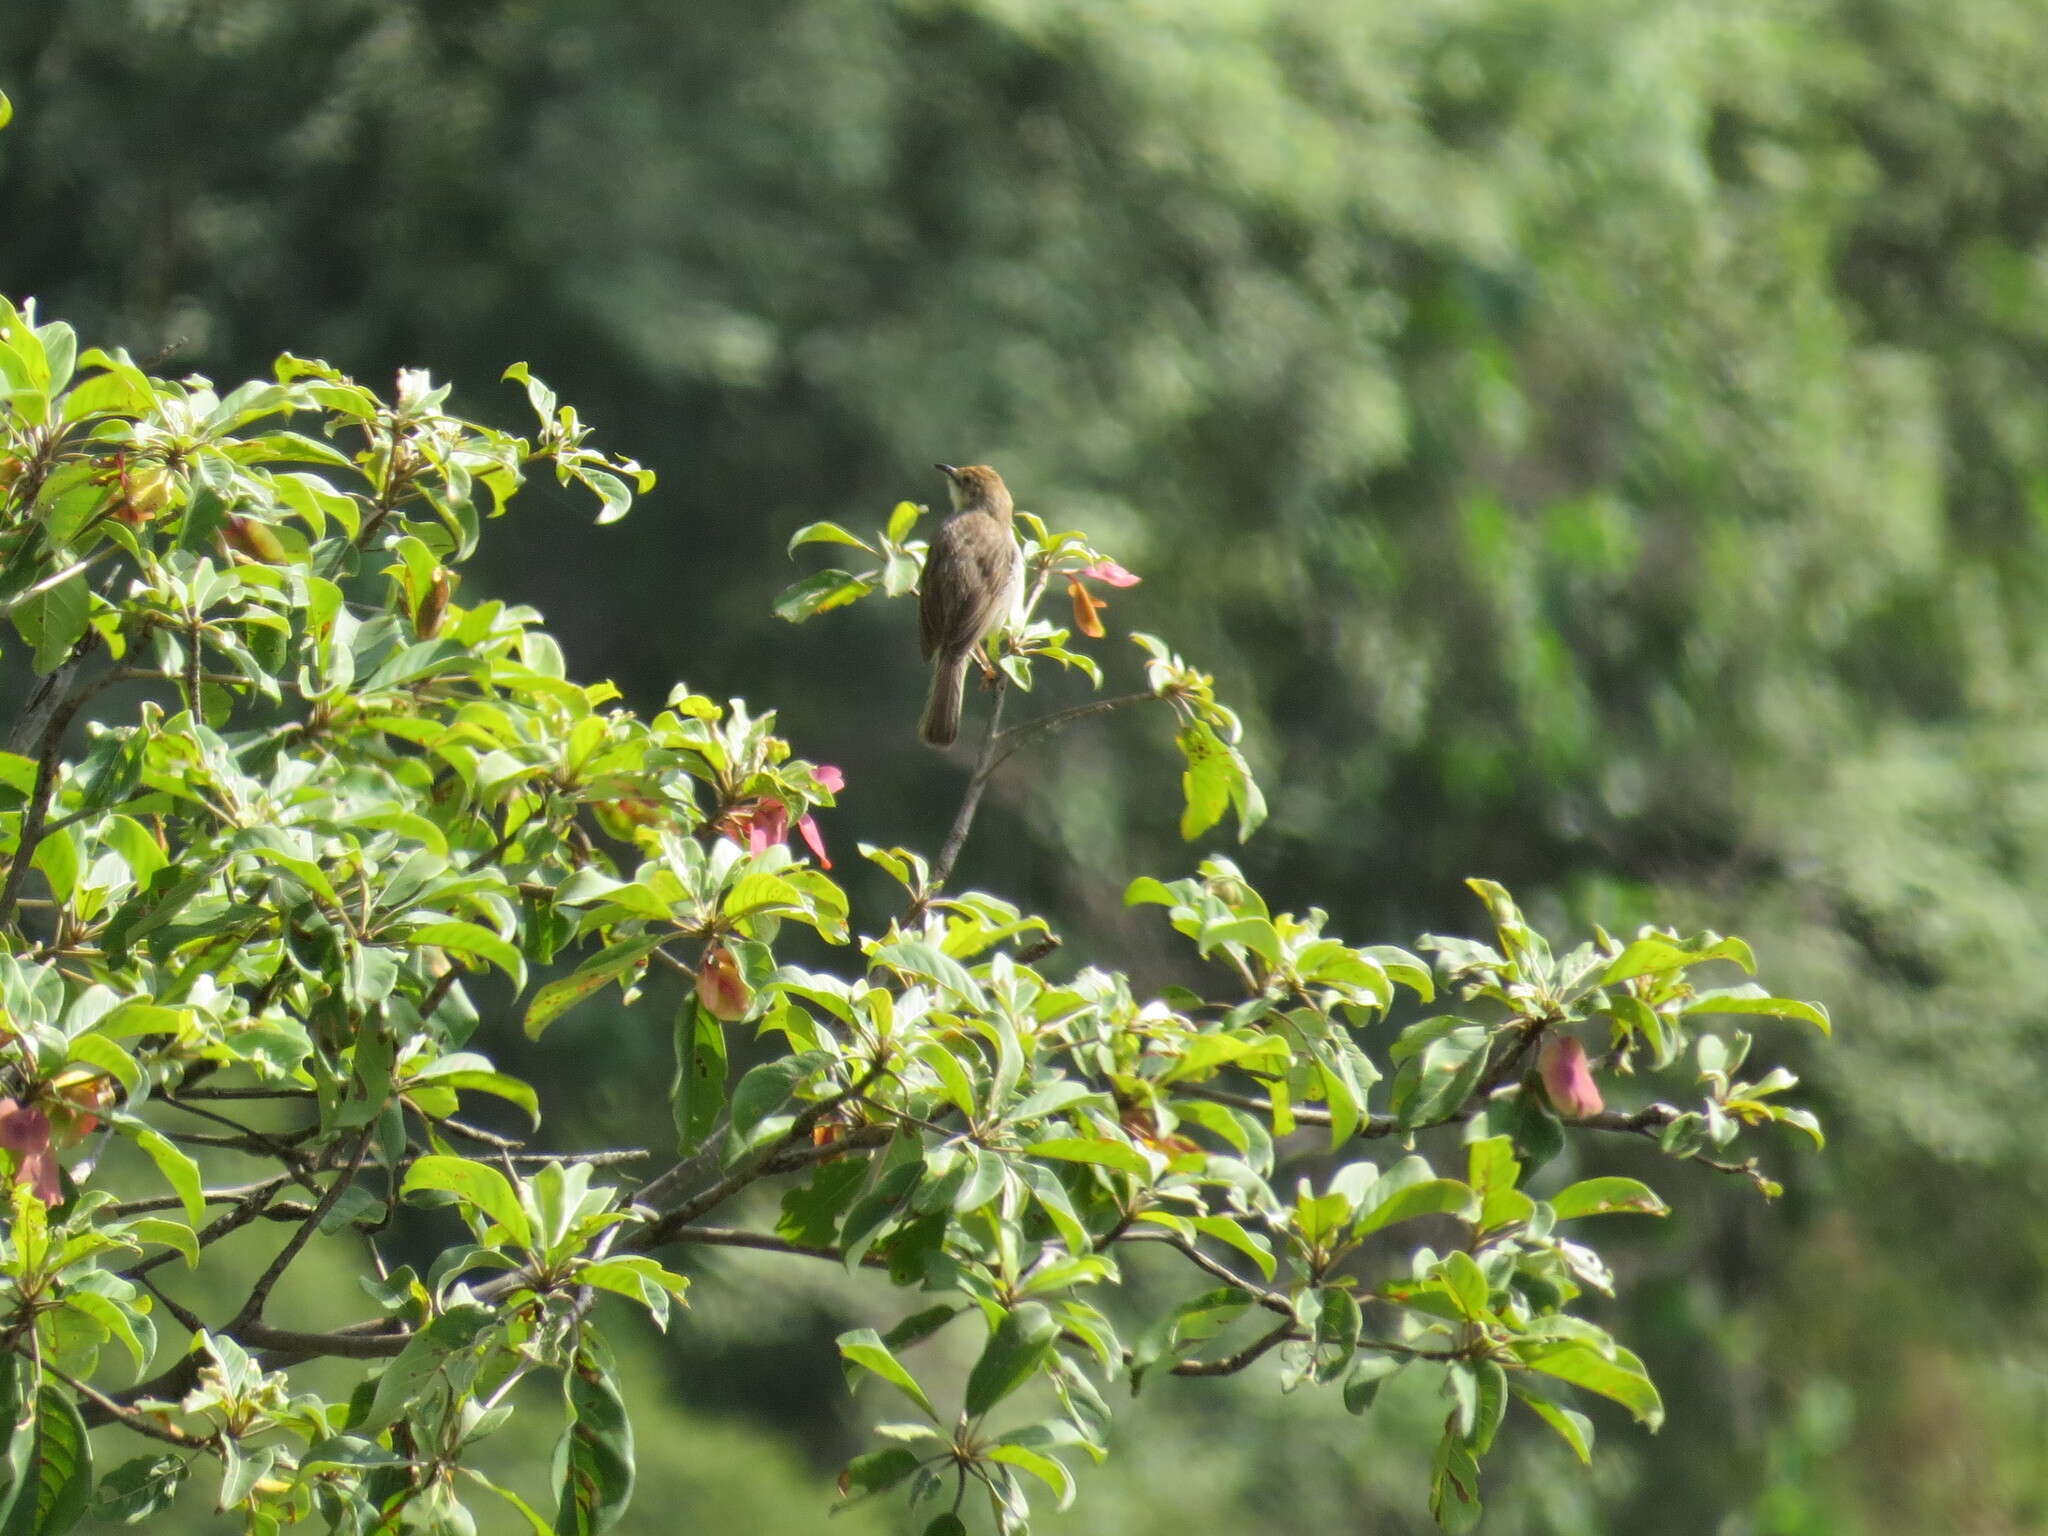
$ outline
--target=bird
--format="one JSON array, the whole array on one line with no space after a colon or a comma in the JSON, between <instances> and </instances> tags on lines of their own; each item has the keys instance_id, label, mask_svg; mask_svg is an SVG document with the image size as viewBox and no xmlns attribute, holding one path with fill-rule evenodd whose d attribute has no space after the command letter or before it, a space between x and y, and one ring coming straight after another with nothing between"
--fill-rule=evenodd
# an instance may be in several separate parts
<instances>
[{"instance_id":1,"label":"bird","mask_svg":"<svg viewBox=\"0 0 2048 1536\"><path fill-rule=\"evenodd\" d=\"M1011 495L997 471L987 465L954 466L941 463L934 466L947 477L953 510L933 536L922 579L919 607L922 654L927 662L937 659L919 732L924 742L936 747L950 746L957 738L967 664L979 643L1011 615L1023 588L1023 557L1012 531L1014 507Z\"/></svg>"}]
</instances>

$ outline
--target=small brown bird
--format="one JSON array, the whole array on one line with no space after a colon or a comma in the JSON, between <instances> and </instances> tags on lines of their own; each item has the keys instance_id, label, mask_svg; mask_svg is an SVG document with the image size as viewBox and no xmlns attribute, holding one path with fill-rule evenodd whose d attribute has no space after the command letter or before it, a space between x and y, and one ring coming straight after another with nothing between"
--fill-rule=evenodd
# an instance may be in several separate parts
<instances>
[{"instance_id":1,"label":"small brown bird","mask_svg":"<svg viewBox=\"0 0 2048 1536\"><path fill-rule=\"evenodd\" d=\"M1022 591L1023 554L1012 533L1013 501L999 474L989 466L934 465L948 478L953 511L933 536L919 596L922 652L927 661L938 658L919 734L926 743L942 748L957 738L966 670L976 646L1011 615Z\"/></svg>"}]
</instances>

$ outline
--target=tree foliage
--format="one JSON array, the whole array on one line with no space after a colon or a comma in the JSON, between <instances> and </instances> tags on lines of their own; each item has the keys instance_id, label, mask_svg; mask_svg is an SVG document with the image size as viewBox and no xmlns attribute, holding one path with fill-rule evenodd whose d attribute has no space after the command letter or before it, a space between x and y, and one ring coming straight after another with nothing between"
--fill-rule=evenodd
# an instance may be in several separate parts
<instances>
[{"instance_id":1,"label":"tree foliage","mask_svg":"<svg viewBox=\"0 0 2048 1536\"><path fill-rule=\"evenodd\" d=\"M1448 1529L1477 1519L1479 1464L1514 1401L1590 1456L1589 1396L1656 1427L1662 1403L1640 1360L1581 1304L1615 1283L1580 1221L1666 1207L1635 1179L1541 1180L1568 1136L1633 1136L1772 1188L1742 1139L1772 1123L1820 1135L1784 1068L1752 1069L1744 1020L1775 1017L1827 1028L1824 1012L1735 977L1755 967L1741 940L1652 929L1554 951L1497 884L1473 880L1491 931L1400 947L1348 943L1321 911L1275 912L1226 857L1125 891L1193 947L1216 986L1141 995L1107 954L1060 966L1047 922L949 877L992 765L1083 718L1069 709L998 730L1000 704L1049 664L1101 677L1102 664L1035 608L1064 590L1084 637L1105 628L1085 580L1130 580L1082 535L1023 518L1034 614L1003 637L985 741L949 842L934 862L907 848L863 848L894 896L857 907L824 853L842 774L795 756L768 716L679 687L644 720L607 684L577 684L531 609L458 598L483 527L540 467L620 517L653 476L591 446L575 412L517 366L536 424L524 438L450 414L446 389L407 371L388 401L326 365L291 356L238 389L148 376L121 351L80 350L69 326L0 306L0 603L38 677L0 762L0 939L10 1216L0 1254L6 1528L58 1533L88 1507L137 1520L171 1502L192 1473L252 1527L469 1529L468 1506L501 1501L539 1530L604 1530L631 1498L635 1451L598 1296L670 1326L689 1289L671 1255L692 1245L739 1245L877 1275L875 1324L839 1338L849 1379L894 1392L915 1412L841 1474L848 1499L905 1486L950 1531L971 1492L1001 1530L1023 1530L1034 1499L1072 1500L1078 1462L1102 1457L1114 1385L1233 1374L1276 1354L1285 1385L1320 1385L1360 1413L1395 1373L1426 1373L1446 1399L1428 1504ZM664 972L688 980L674 1014L673 1142L635 1158L532 1146L472 1121L491 1102L540 1122L543 1095L476 1049L483 1012L515 1013L533 1035L610 988L634 1005ZM1255 829L1264 805L1209 679L1145 635L1141 686L1102 705L1169 715L1186 758L1184 833ZM551 1517L472 1461L531 1377L559 1384L563 1414ZM801 579L782 609L791 618L916 585L920 508L899 506L875 540L817 525L797 537L868 550L878 570ZM312 1244L362 1256L363 1316L319 1332L281 1323L272 1302ZM1186 1266L1177 1300L1133 1321L1107 1305L1132 1254L1149 1246ZM981 1341L964 1381L927 1379L916 1348L946 1328ZM102 1474L86 1426L132 1431L143 1454ZM386 1263L385 1243L407 1227L441 1234L424 1269ZM268 1232L252 1282L219 1265L224 1238ZM357 1362L352 1390L323 1393L297 1367L323 1358ZM180 1263L208 1278L200 1304L177 1301L158 1273ZM722 1226L756 1189L780 1191L772 1217Z\"/></svg>"}]
</instances>

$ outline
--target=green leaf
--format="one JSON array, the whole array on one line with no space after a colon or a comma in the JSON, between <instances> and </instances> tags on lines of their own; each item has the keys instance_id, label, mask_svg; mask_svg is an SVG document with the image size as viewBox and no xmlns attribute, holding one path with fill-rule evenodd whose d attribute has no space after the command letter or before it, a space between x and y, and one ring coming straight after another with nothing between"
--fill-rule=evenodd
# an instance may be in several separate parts
<instances>
[{"instance_id":1,"label":"green leaf","mask_svg":"<svg viewBox=\"0 0 2048 1536\"><path fill-rule=\"evenodd\" d=\"M1437 1446L1433 1467L1430 1500L1431 1515L1448 1536L1461 1536L1477 1527L1482 1512L1478 1492L1478 1467L1472 1455L1452 1428L1448 1428Z\"/></svg>"},{"instance_id":2,"label":"green leaf","mask_svg":"<svg viewBox=\"0 0 2048 1536\"><path fill-rule=\"evenodd\" d=\"M498 1320L489 1307L466 1302L450 1308L417 1331L377 1379L370 1407L363 1418L348 1425L352 1435L373 1436L391 1425L429 1390L454 1357L470 1349L485 1331L495 1326Z\"/></svg>"},{"instance_id":3,"label":"green leaf","mask_svg":"<svg viewBox=\"0 0 2048 1536\"><path fill-rule=\"evenodd\" d=\"M164 1510L174 1502L190 1466L186 1458L177 1455L142 1455L106 1473L100 1480L91 1511L95 1519L134 1525Z\"/></svg>"},{"instance_id":4,"label":"green leaf","mask_svg":"<svg viewBox=\"0 0 2048 1536\"><path fill-rule=\"evenodd\" d=\"M530 1531L536 1536L552 1536L552 1527L521 1495L496 1483L471 1467L459 1466L455 1469L469 1479L506 1502L525 1520ZM509 1407L494 1411L509 1413Z\"/></svg>"},{"instance_id":5,"label":"green leaf","mask_svg":"<svg viewBox=\"0 0 2048 1536\"><path fill-rule=\"evenodd\" d=\"M1361 1237L1399 1222L1427 1215L1450 1215L1466 1221L1475 1219L1479 1210L1479 1202L1473 1190L1461 1182L1444 1179L1429 1179L1390 1192L1385 1199L1362 1214L1354 1232ZM1368 1192L1368 1198L1387 1181L1383 1180Z\"/></svg>"},{"instance_id":6,"label":"green leaf","mask_svg":"<svg viewBox=\"0 0 2048 1536\"><path fill-rule=\"evenodd\" d=\"M458 1090L487 1093L512 1103L525 1110L535 1127L541 1122L538 1095L532 1086L519 1079L484 1066L452 1065L458 1058L449 1058L412 1078L413 1083L451 1088ZM484 1058L462 1052L461 1059L465 1062L482 1062Z\"/></svg>"},{"instance_id":7,"label":"green leaf","mask_svg":"<svg viewBox=\"0 0 2048 1536\"><path fill-rule=\"evenodd\" d=\"M407 1195L423 1190L448 1191L504 1229L520 1248L531 1248L533 1239L530 1221L509 1180L495 1168L467 1159L445 1155L430 1155L417 1160L406 1175L401 1192Z\"/></svg>"},{"instance_id":8,"label":"green leaf","mask_svg":"<svg viewBox=\"0 0 2048 1536\"><path fill-rule=\"evenodd\" d=\"M791 536L786 547L786 554L793 554L798 547L814 543L835 543L859 548L872 555L879 555L877 551L863 540L838 524L828 521L817 521L801 527Z\"/></svg>"},{"instance_id":9,"label":"green leaf","mask_svg":"<svg viewBox=\"0 0 2048 1536\"><path fill-rule=\"evenodd\" d=\"M980 1007L982 999L981 991L969 972L960 962L933 945L922 941L903 939L876 944L870 958L870 967L889 966L913 978L928 981L937 987L953 1001L968 1007Z\"/></svg>"},{"instance_id":10,"label":"green leaf","mask_svg":"<svg viewBox=\"0 0 2048 1536\"><path fill-rule=\"evenodd\" d=\"M178 1197L190 1225L196 1228L203 1223L205 1207L200 1171L195 1161L152 1127L128 1114L117 1112L110 1117L118 1133L131 1137L152 1160Z\"/></svg>"},{"instance_id":11,"label":"green leaf","mask_svg":"<svg viewBox=\"0 0 2048 1536\"><path fill-rule=\"evenodd\" d=\"M1342 1388L1342 1396L1347 1411L1356 1415L1365 1413L1372 1405L1382 1384L1406 1366L1407 1361L1383 1355L1362 1354L1354 1362Z\"/></svg>"},{"instance_id":12,"label":"green leaf","mask_svg":"<svg viewBox=\"0 0 2048 1536\"><path fill-rule=\"evenodd\" d=\"M1743 1014L1779 1017L1810 1023L1825 1035L1831 1033L1831 1020L1825 1008L1801 1001L1773 996L1757 984L1749 983L1730 988L1702 990L1686 1001L1681 1010L1685 1014Z\"/></svg>"},{"instance_id":13,"label":"green leaf","mask_svg":"<svg viewBox=\"0 0 2048 1536\"><path fill-rule=\"evenodd\" d=\"M87 1509L93 1482L91 1441L79 1411L66 1392L54 1386L44 1386L36 1396L32 1453L5 1524L5 1536L62 1536Z\"/></svg>"},{"instance_id":14,"label":"green leaf","mask_svg":"<svg viewBox=\"0 0 2048 1536\"><path fill-rule=\"evenodd\" d=\"M1481 1025L1461 1025L1430 1041L1417 1055L1404 1062L1396 1076L1391 1102L1397 1122L1403 1129L1434 1123L1458 1107L1473 1092L1485 1071L1491 1032Z\"/></svg>"},{"instance_id":15,"label":"green leaf","mask_svg":"<svg viewBox=\"0 0 2048 1536\"><path fill-rule=\"evenodd\" d=\"M188 1268L197 1268L200 1252L196 1234L190 1228L170 1220L154 1217L140 1217L125 1224L128 1235L141 1242L158 1244L175 1249L185 1260Z\"/></svg>"},{"instance_id":16,"label":"green leaf","mask_svg":"<svg viewBox=\"0 0 2048 1536\"><path fill-rule=\"evenodd\" d=\"M1181 899L1165 884L1153 877L1142 876L1133 880L1125 890L1123 901L1126 906L1141 904L1157 904L1172 907L1181 904ZM23 758L28 765L29 780L34 780L34 764Z\"/></svg>"},{"instance_id":17,"label":"green leaf","mask_svg":"<svg viewBox=\"0 0 2048 1536\"><path fill-rule=\"evenodd\" d=\"M675 1031L675 1070L670 1093L672 1117L677 1133L679 1151L686 1155L695 1152L712 1130L725 1103L725 1087L728 1075L728 1057L723 1025L691 995L686 995L679 1009Z\"/></svg>"},{"instance_id":18,"label":"green leaf","mask_svg":"<svg viewBox=\"0 0 2048 1536\"><path fill-rule=\"evenodd\" d=\"M35 670L46 676L67 659L74 645L86 632L90 608L90 591L85 574L78 574L62 582L25 607L20 616L26 617L27 608L36 608L40 627L35 642Z\"/></svg>"},{"instance_id":19,"label":"green leaf","mask_svg":"<svg viewBox=\"0 0 2048 1536\"><path fill-rule=\"evenodd\" d=\"M1607 986L1638 976L1674 970L1716 959L1731 961L1753 975L1755 969L1754 957L1741 939L1726 939L1704 934L1700 940L1683 943L1665 937L1652 935L1635 940L1610 962L1599 978L1598 985Z\"/></svg>"},{"instance_id":20,"label":"green leaf","mask_svg":"<svg viewBox=\"0 0 2048 1536\"><path fill-rule=\"evenodd\" d=\"M1651 1430L1660 1426L1664 1413L1660 1397L1636 1355L1617 1345L1611 1359L1587 1343L1574 1341L1546 1342L1515 1345L1516 1352L1531 1369L1548 1374L1619 1402Z\"/></svg>"},{"instance_id":21,"label":"green leaf","mask_svg":"<svg viewBox=\"0 0 2048 1536\"><path fill-rule=\"evenodd\" d=\"M560 1504L555 1525L558 1536L596 1536L616 1524L628 1505L635 1481L635 1457L632 1430L609 1351L593 1330L585 1328L564 1383L570 1418L556 1463L560 1469Z\"/></svg>"},{"instance_id":22,"label":"green leaf","mask_svg":"<svg viewBox=\"0 0 2048 1536\"><path fill-rule=\"evenodd\" d=\"M412 945L429 945L484 961L496 966L513 980L515 987L524 987L526 975L525 960L516 945L481 924L459 921L427 924L409 934L407 942Z\"/></svg>"},{"instance_id":23,"label":"green leaf","mask_svg":"<svg viewBox=\"0 0 2048 1536\"><path fill-rule=\"evenodd\" d=\"M777 617L793 623L800 623L815 615L852 603L867 595L876 586L873 579L834 568L814 573L789 587L775 602L773 610Z\"/></svg>"},{"instance_id":24,"label":"green leaf","mask_svg":"<svg viewBox=\"0 0 2048 1536\"><path fill-rule=\"evenodd\" d=\"M1622 1213L1666 1215L1670 1210L1648 1185L1632 1178L1609 1176L1579 1181L1557 1193L1549 1200L1558 1221L1599 1214Z\"/></svg>"},{"instance_id":25,"label":"green leaf","mask_svg":"<svg viewBox=\"0 0 2048 1536\"><path fill-rule=\"evenodd\" d=\"M643 935L616 943L580 966L575 972L541 987L529 1005L523 1024L528 1038L536 1038L559 1016L596 993L609 983L637 968L668 934Z\"/></svg>"},{"instance_id":26,"label":"green leaf","mask_svg":"<svg viewBox=\"0 0 2048 1536\"><path fill-rule=\"evenodd\" d=\"M1178 827L1184 841L1192 841L1214 826L1222 817L1229 804L1232 774L1227 747L1205 723L1190 724L1178 732L1175 739L1187 763L1182 779L1185 808Z\"/></svg>"},{"instance_id":27,"label":"green leaf","mask_svg":"<svg viewBox=\"0 0 2048 1536\"><path fill-rule=\"evenodd\" d=\"M899 502L892 510L884 531L886 538L892 543L901 544L908 536L925 509L917 504L905 500Z\"/></svg>"},{"instance_id":28,"label":"green leaf","mask_svg":"<svg viewBox=\"0 0 2048 1536\"><path fill-rule=\"evenodd\" d=\"M843 1501L850 1502L886 1491L902 1482L916 1471L920 1463L918 1455L906 1446L897 1445L884 1448L855 1457L841 1470L837 1485Z\"/></svg>"},{"instance_id":29,"label":"green leaf","mask_svg":"<svg viewBox=\"0 0 2048 1536\"><path fill-rule=\"evenodd\" d=\"M1038 1451L1013 1443L999 1443L990 1447L986 1454L988 1459L1016 1467L1046 1483L1056 1494L1058 1509L1065 1510L1072 1504L1075 1491L1073 1476L1061 1462Z\"/></svg>"},{"instance_id":30,"label":"green leaf","mask_svg":"<svg viewBox=\"0 0 2048 1536\"><path fill-rule=\"evenodd\" d=\"M1025 1149L1029 1156L1099 1165L1142 1178L1149 1178L1152 1169L1144 1154L1126 1143L1107 1139L1055 1138L1033 1144Z\"/></svg>"},{"instance_id":31,"label":"green leaf","mask_svg":"<svg viewBox=\"0 0 2048 1536\"><path fill-rule=\"evenodd\" d=\"M1489 1450L1505 1414L1508 1395L1507 1378L1503 1367L1493 1360L1479 1360L1470 1364L1475 1389L1475 1403L1472 1426L1465 1440L1476 1458Z\"/></svg>"},{"instance_id":32,"label":"green leaf","mask_svg":"<svg viewBox=\"0 0 2048 1536\"><path fill-rule=\"evenodd\" d=\"M1470 1254L1461 1250L1454 1250L1438 1265L1438 1272L1454 1303L1469 1320L1480 1321L1489 1313L1489 1288L1483 1272ZM1426 1186L1412 1186L1418 1189Z\"/></svg>"},{"instance_id":33,"label":"green leaf","mask_svg":"<svg viewBox=\"0 0 2048 1536\"><path fill-rule=\"evenodd\" d=\"M836 1341L842 1358L849 1363L890 1383L916 1403L936 1425L940 1418L923 1389L873 1329L858 1329L839 1335ZM855 1379L849 1370L849 1385Z\"/></svg>"},{"instance_id":34,"label":"green leaf","mask_svg":"<svg viewBox=\"0 0 2048 1536\"><path fill-rule=\"evenodd\" d=\"M1565 1440L1583 1465L1591 1465L1594 1440L1594 1425L1586 1416L1552 1401L1523 1381L1516 1381L1511 1384L1512 1392Z\"/></svg>"},{"instance_id":35,"label":"green leaf","mask_svg":"<svg viewBox=\"0 0 2048 1536\"><path fill-rule=\"evenodd\" d=\"M1036 1374L1054 1351L1060 1328L1050 1312L1039 1303L1025 1303L1010 1311L997 1326L968 1377L963 1407L970 1418L979 1418Z\"/></svg>"}]
</instances>

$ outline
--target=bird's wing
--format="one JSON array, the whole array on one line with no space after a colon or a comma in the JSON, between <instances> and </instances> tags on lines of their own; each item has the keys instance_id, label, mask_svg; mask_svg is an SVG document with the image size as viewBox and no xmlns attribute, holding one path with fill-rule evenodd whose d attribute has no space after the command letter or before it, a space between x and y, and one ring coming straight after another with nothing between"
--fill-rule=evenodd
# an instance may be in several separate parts
<instances>
[{"instance_id":1,"label":"bird's wing","mask_svg":"<svg viewBox=\"0 0 2048 1536\"><path fill-rule=\"evenodd\" d=\"M942 651L966 651L999 624L1014 601L1019 552L1013 534L995 518L981 513L961 513L946 521L934 536L920 593L921 646L926 660Z\"/></svg>"}]
</instances>

